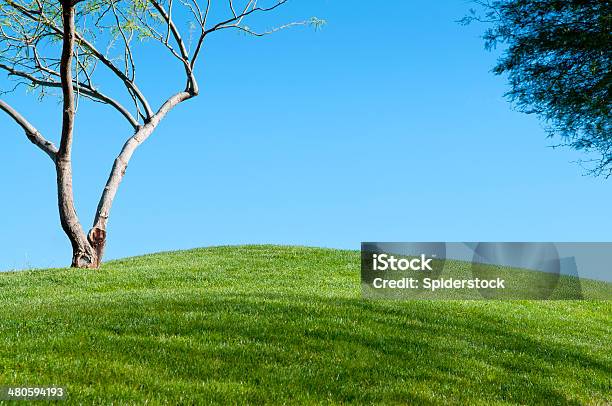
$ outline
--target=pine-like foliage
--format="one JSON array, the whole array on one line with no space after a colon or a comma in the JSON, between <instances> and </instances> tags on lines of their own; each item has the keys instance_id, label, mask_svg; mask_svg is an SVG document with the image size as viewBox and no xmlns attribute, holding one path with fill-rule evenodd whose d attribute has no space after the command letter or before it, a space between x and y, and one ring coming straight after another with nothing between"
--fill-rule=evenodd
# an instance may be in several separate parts
<instances>
[{"instance_id":1,"label":"pine-like foliage","mask_svg":"<svg viewBox=\"0 0 612 406\"><path fill-rule=\"evenodd\" d=\"M563 144L588 153L589 170L596 175L610 176L612 171L611 91L612 83L612 2L607 0L498 0L479 3L485 10L482 17L475 10L464 22L476 20L491 24L484 36L487 49L504 46L504 51L493 71L497 74L507 74L510 87L507 95L520 111L537 114L546 122L551 136L560 136Z\"/></svg>"}]
</instances>

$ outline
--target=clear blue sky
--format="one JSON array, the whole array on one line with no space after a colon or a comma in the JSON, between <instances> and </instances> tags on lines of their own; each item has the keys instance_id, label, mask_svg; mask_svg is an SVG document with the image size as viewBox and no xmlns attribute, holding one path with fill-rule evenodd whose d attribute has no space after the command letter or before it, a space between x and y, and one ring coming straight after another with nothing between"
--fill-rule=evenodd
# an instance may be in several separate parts
<instances>
[{"instance_id":1,"label":"clear blue sky","mask_svg":"<svg viewBox=\"0 0 612 406\"><path fill-rule=\"evenodd\" d=\"M110 222L107 259L158 251L215 245L254 243L294 244L358 249L361 241L608 241L612 222L608 210L612 196L610 182L586 177L574 161L581 155L567 150L552 150L538 119L513 111L503 97L506 81L489 73L496 56L484 51L480 35L482 27L463 27L455 23L471 5L463 0L367 2L344 2L328 0L293 0L280 17L324 17L329 23L321 32L297 28L261 40L230 33L218 35L208 43L199 73L203 94L173 111L152 138L135 155L115 203ZM0 116L2 192L0 226L0 270L67 265L71 261L69 245L58 224L54 174L49 159L29 142L8 117ZM84 103L79 107L74 156L76 196L80 218L88 227L110 167L130 129L112 109ZM174 66L142 53L140 84L156 102L183 85L183 78L173 79ZM41 104L20 93L7 98L56 141L60 126L58 108L54 101Z\"/></svg>"}]
</instances>

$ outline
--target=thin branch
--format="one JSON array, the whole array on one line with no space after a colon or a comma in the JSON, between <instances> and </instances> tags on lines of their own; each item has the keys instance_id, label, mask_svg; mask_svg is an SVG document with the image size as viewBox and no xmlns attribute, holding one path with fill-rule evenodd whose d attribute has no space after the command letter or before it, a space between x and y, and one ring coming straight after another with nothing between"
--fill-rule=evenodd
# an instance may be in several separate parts
<instances>
[{"instance_id":1,"label":"thin branch","mask_svg":"<svg viewBox=\"0 0 612 406\"><path fill-rule=\"evenodd\" d=\"M235 22L240 23L244 17L248 16L251 14L258 12L268 12L273 10L285 4L289 0L281 0L273 6L265 8L259 7L254 7L249 11L245 11L239 15L226 20L222 22L218 23L211 28L204 31L204 36L219 29L220 28L230 23Z\"/></svg>"},{"instance_id":2,"label":"thin branch","mask_svg":"<svg viewBox=\"0 0 612 406\"><path fill-rule=\"evenodd\" d=\"M128 110L115 100L89 85L73 80L73 86L74 90L84 95L102 102L111 106L123 115L134 128L138 128L140 125L136 119L130 114ZM49 80L44 80L26 72L20 71L0 63L0 69L7 71L11 75L21 77L36 85L53 88L61 88L61 82ZM60 77L59 73L46 68L45 71L50 73L59 78Z\"/></svg>"},{"instance_id":3,"label":"thin branch","mask_svg":"<svg viewBox=\"0 0 612 406\"><path fill-rule=\"evenodd\" d=\"M101 62L111 70L118 78L122 80L129 92L135 96L144 108L147 120L154 114L148 102L136 84L126 76L126 74L116 67L112 61L103 54L91 43L86 39L79 32L75 30L76 43L85 47ZM10 0L6 2L21 13L35 22L39 22L48 27L60 36L64 35L62 29L58 27L48 18L44 15L42 11L32 10L25 7Z\"/></svg>"},{"instance_id":4,"label":"thin branch","mask_svg":"<svg viewBox=\"0 0 612 406\"><path fill-rule=\"evenodd\" d=\"M198 87L196 79L193 73L192 67L189 61L189 54L183 41L179 31L172 19L172 1L169 2L169 11L167 12L157 0L150 0L154 7L166 22L168 29L166 40L162 42L168 47L168 39L170 32L172 35L179 48L181 57L179 58L183 63L189 84L187 89L196 93L198 93Z\"/></svg>"}]
</instances>

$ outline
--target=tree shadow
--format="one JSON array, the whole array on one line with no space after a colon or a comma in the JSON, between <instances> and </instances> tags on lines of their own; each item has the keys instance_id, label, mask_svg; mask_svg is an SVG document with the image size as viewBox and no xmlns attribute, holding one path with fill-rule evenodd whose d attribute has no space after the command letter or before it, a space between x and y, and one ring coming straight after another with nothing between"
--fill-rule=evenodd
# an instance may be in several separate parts
<instances>
[{"instance_id":1,"label":"tree shadow","mask_svg":"<svg viewBox=\"0 0 612 406\"><path fill-rule=\"evenodd\" d=\"M322 298L317 296L277 293L244 294L235 293L201 297L143 296L127 308L112 308L112 302L92 310L91 319L78 328L91 331L85 346L93 357L115 360L120 365L142 368L157 378L147 384L163 393L163 383L168 382L199 388L193 394L195 400L200 398L242 401L250 403L305 401L319 402L396 403L463 403L503 401L524 404L573 404L572 393L561 387L568 382L588 393L606 393L585 371L610 377L611 367L591 356L583 349L557 345L553 338L535 337L520 330L520 325L508 325L505 319L460 303L410 302L394 303L345 298ZM82 347L64 348L68 357L79 359ZM111 317L96 317L97 311L101 314L116 313ZM130 382L130 378L120 373L120 378ZM132 385L143 385L134 378ZM77 374L70 379L80 382Z\"/></svg>"}]
</instances>

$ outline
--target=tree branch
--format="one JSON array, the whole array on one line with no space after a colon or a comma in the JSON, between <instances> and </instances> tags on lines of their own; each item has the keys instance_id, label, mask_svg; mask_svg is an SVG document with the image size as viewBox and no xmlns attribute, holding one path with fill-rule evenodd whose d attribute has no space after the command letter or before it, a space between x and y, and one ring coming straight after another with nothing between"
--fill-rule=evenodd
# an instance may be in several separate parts
<instances>
[{"instance_id":1,"label":"tree branch","mask_svg":"<svg viewBox=\"0 0 612 406\"><path fill-rule=\"evenodd\" d=\"M179 31L172 19L171 14L171 8L167 13L161 4L156 0L150 0L150 1L158 12L166 22L168 29L172 34L173 38L178 45L181 57L180 59L183 63L187 77L188 83L187 90L195 93L195 94L199 93L198 85L189 60L189 54L186 48ZM169 8L173 6L171 0L169 3ZM163 42L167 45L167 40Z\"/></svg>"},{"instance_id":2,"label":"tree branch","mask_svg":"<svg viewBox=\"0 0 612 406\"><path fill-rule=\"evenodd\" d=\"M111 70L125 85L129 92L133 94L143 107L145 111L147 120L154 114L147 100L134 81L127 77L125 73L115 66L112 61L99 51L95 46L82 36L79 32L75 30L74 35L78 44L83 46L89 50L95 58L96 58ZM59 35L63 37L63 30L57 26L48 18L44 14L42 10L32 10L25 7L10 0L6 2L26 17L33 21L44 25Z\"/></svg>"},{"instance_id":3,"label":"tree branch","mask_svg":"<svg viewBox=\"0 0 612 406\"><path fill-rule=\"evenodd\" d=\"M194 97L193 93L184 91L176 94L169 98L153 116L149 122L138 130L134 135L127 140L115 161L98 205L92 231L93 233L100 232L106 232L107 222L114 199L132 156L138 147L147 140L161 121L175 106L184 101Z\"/></svg>"},{"instance_id":4,"label":"tree branch","mask_svg":"<svg viewBox=\"0 0 612 406\"><path fill-rule=\"evenodd\" d=\"M285 4L289 0L280 0L275 5L265 8L259 7L255 7L248 11L247 12L248 7L239 15L233 17L222 22L218 23L211 28L207 30L205 30L203 34L204 36L221 28L232 22L239 22L247 16L256 12L266 12L271 11Z\"/></svg>"},{"instance_id":5,"label":"tree branch","mask_svg":"<svg viewBox=\"0 0 612 406\"><path fill-rule=\"evenodd\" d=\"M131 80L105 56L93 45L77 32L76 33L76 37L79 43L83 45L91 51L96 58L105 65L117 76L122 80L128 89L132 92L142 105L148 118L152 116L153 112L147 100L136 84Z\"/></svg>"},{"instance_id":6,"label":"tree branch","mask_svg":"<svg viewBox=\"0 0 612 406\"><path fill-rule=\"evenodd\" d=\"M27 120L23 116L4 101L0 99L0 110L2 110L10 116L17 124L21 126L29 140L44 152L55 162L58 150L53 143L45 139L39 131Z\"/></svg>"},{"instance_id":7,"label":"tree branch","mask_svg":"<svg viewBox=\"0 0 612 406\"><path fill-rule=\"evenodd\" d=\"M84 83L73 80L73 90L83 95L100 101L111 106L124 116L134 128L138 128L140 125L137 120L133 117L127 109L115 100L89 85ZM37 77L32 74L18 70L7 65L0 63L0 69L7 71L9 75L18 76L28 80L31 83L45 87L57 88L61 88L61 82L50 80L45 80ZM60 74L49 69L45 68L44 71L60 78Z\"/></svg>"}]
</instances>

